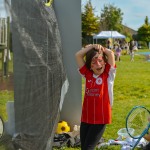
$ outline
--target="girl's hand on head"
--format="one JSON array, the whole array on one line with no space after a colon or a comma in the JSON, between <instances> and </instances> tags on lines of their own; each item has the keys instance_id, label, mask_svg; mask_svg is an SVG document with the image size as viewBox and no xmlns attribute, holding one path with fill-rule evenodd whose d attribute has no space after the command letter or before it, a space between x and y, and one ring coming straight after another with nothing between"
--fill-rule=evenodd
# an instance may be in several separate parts
<instances>
[{"instance_id":1,"label":"girl's hand on head","mask_svg":"<svg viewBox=\"0 0 150 150\"><path fill-rule=\"evenodd\" d=\"M96 44L95 44L94 48L98 50L99 52L99 54L103 54L104 52L104 47L102 45Z\"/></svg>"},{"instance_id":2,"label":"girl's hand on head","mask_svg":"<svg viewBox=\"0 0 150 150\"><path fill-rule=\"evenodd\" d=\"M101 49L101 45L97 44L93 44L93 48L97 49L97 50Z\"/></svg>"},{"instance_id":3,"label":"girl's hand on head","mask_svg":"<svg viewBox=\"0 0 150 150\"><path fill-rule=\"evenodd\" d=\"M100 44L93 44L93 48L97 49L97 50L101 51L102 47Z\"/></svg>"},{"instance_id":4,"label":"girl's hand on head","mask_svg":"<svg viewBox=\"0 0 150 150\"><path fill-rule=\"evenodd\" d=\"M90 46L92 46L92 44L89 44L84 47L86 48Z\"/></svg>"},{"instance_id":5,"label":"girl's hand on head","mask_svg":"<svg viewBox=\"0 0 150 150\"><path fill-rule=\"evenodd\" d=\"M105 53L105 49L102 45L100 51L103 53Z\"/></svg>"},{"instance_id":6,"label":"girl's hand on head","mask_svg":"<svg viewBox=\"0 0 150 150\"><path fill-rule=\"evenodd\" d=\"M103 54L104 52L104 47L99 44L89 44L84 47L87 48L93 49L93 48L99 51L99 54Z\"/></svg>"}]
</instances>

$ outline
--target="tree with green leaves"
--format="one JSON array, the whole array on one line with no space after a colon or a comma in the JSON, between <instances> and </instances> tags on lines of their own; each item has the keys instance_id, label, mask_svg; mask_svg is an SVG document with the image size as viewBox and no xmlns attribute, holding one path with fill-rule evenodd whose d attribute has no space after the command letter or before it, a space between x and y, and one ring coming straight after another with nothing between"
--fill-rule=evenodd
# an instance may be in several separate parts
<instances>
[{"instance_id":1,"label":"tree with green leaves","mask_svg":"<svg viewBox=\"0 0 150 150\"><path fill-rule=\"evenodd\" d=\"M148 19L148 18L146 15L145 22L138 30L138 38L140 41L144 41L147 43L147 47L149 42L150 42L150 25Z\"/></svg>"},{"instance_id":2,"label":"tree with green leaves","mask_svg":"<svg viewBox=\"0 0 150 150\"><path fill-rule=\"evenodd\" d=\"M89 0L85 6L84 5L84 9L82 13L82 40L83 44L86 44L91 43L92 38L93 34L98 33L100 30L99 17L97 16L95 16L94 11L94 9L91 3L91 0Z\"/></svg>"},{"instance_id":3,"label":"tree with green leaves","mask_svg":"<svg viewBox=\"0 0 150 150\"><path fill-rule=\"evenodd\" d=\"M102 9L102 12L100 18L100 24L101 30L115 30L119 32L122 30L122 23L123 17L123 13L120 8L115 7L113 4L106 4L108 5L104 5L104 9Z\"/></svg>"},{"instance_id":4,"label":"tree with green leaves","mask_svg":"<svg viewBox=\"0 0 150 150\"><path fill-rule=\"evenodd\" d=\"M148 25L149 25L148 16L146 16L145 20L145 24Z\"/></svg>"}]
</instances>

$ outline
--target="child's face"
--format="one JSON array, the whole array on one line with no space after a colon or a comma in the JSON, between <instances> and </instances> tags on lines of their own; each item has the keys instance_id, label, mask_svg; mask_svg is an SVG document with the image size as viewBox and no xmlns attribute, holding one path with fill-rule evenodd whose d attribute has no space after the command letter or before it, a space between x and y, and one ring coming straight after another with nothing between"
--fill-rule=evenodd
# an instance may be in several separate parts
<instances>
[{"instance_id":1,"label":"child's face","mask_svg":"<svg viewBox=\"0 0 150 150\"><path fill-rule=\"evenodd\" d=\"M91 64L91 69L93 70L94 74L99 75L103 73L105 68L105 64L106 64L104 60L102 55L97 53L92 59Z\"/></svg>"}]
</instances>

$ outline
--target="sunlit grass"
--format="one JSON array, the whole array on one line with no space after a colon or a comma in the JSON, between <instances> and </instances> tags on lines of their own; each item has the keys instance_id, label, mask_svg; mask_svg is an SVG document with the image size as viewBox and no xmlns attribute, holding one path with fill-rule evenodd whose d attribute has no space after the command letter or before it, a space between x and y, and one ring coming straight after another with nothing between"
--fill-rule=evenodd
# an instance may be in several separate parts
<instances>
[{"instance_id":1,"label":"sunlit grass","mask_svg":"<svg viewBox=\"0 0 150 150\"><path fill-rule=\"evenodd\" d=\"M7 120L7 115L6 110L7 112L6 108L6 105L8 101L13 101L14 99L14 93L15 92L6 90L4 91L0 91L0 114L3 119L3 120Z\"/></svg>"},{"instance_id":2,"label":"sunlit grass","mask_svg":"<svg viewBox=\"0 0 150 150\"><path fill-rule=\"evenodd\" d=\"M149 105L150 95L150 76L149 78L150 72L150 62L147 62L144 55L135 55L135 59L133 63L130 60L130 56L128 55L123 55L120 62L116 62L117 67L117 71L116 76L114 87L114 96L113 115L113 120L112 124L107 126L106 132L104 133L104 137L107 139L117 138L117 132L120 128L124 128L125 126L126 117L128 113L132 108L133 107L137 105L143 105L148 108L150 109L150 103Z\"/></svg>"}]
</instances>

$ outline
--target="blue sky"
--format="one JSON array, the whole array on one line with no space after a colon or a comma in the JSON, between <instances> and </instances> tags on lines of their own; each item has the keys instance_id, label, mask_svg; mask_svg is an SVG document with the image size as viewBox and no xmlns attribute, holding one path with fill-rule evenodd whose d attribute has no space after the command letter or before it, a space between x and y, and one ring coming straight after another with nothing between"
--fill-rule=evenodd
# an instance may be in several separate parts
<instances>
[{"instance_id":1,"label":"blue sky","mask_svg":"<svg viewBox=\"0 0 150 150\"><path fill-rule=\"evenodd\" d=\"M0 17L6 17L7 16L7 12L5 10L4 0L0 0Z\"/></svg>"},{"instance_id":2,"label":"blue sky","mask_svg":"<svg viewBox=\"0 0 150 150\"><path fill-rule=\"evenodd\" d=\"M120 8L124 14L123 17L123 24L126 25L131 28L135 30L136 30L141 26L144 24L145 17L148 16L150 23L150 0L91 0L92 4L95 9L95 14L100 16L101 11L104 7L104 4L112 4L118 8ZM4 4L4 0L0 0L0 17L3 17L7 15L6 11L5 10ZM85 4L86 4L88 0L81 0L82 5L82 9Z\"/></svg>"},{"instance_id":3,"label":"blue sky","mask_svg":"<svg viewBox=\"0 0 150 150\"><path fill-rule=\"evenodd\" d=\"M95 9L95 14L99 16L100 16L101 11L104 7L104 4L112 4L118 8L120 8L124 14L123 17L123 24L135 30L136 30L144 24L145 17L148 16L150 23L150 0L91 0L92 4L92 5ZM88 1L89 0L82 0L82 8Z\"/></svg>"},{"instance_id":4,"label":"blue sky","mask_svg":"<svg viewBox=\"0 0 150 150\"><path fill-rule=\"evenodd\" d=\"M6 0L0 0L0 17L7 17L9 14L9 12L5 10L5 5L4 1ZM12 0L7 0L10 2Z\"/></svg>"}]
</instances>

